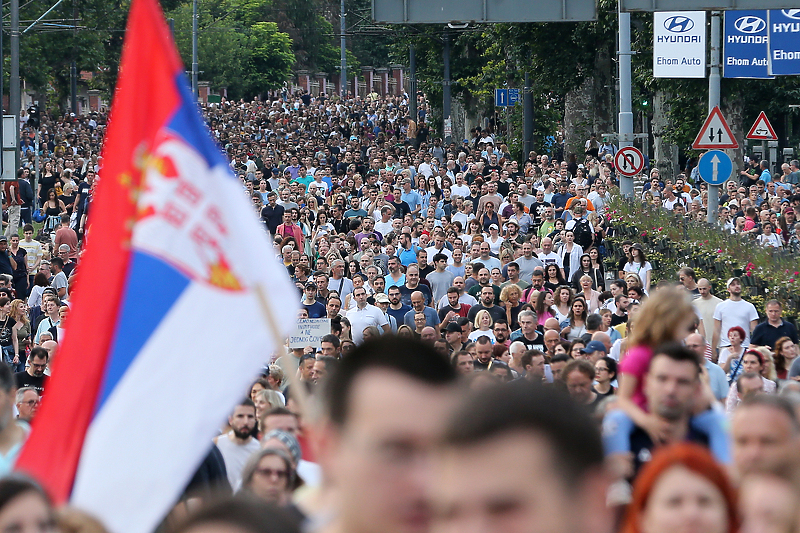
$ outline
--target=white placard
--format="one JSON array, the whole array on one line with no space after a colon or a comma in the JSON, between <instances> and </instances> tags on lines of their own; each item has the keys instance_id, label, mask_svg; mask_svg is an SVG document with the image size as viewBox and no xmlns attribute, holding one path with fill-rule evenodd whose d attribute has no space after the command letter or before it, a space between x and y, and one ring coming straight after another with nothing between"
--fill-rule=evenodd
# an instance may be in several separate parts
<instances>
[{"instance_id":1,"label":"white placard","mask_svg":"<svg viewBox=\"0 0 800 533\"><path fill-rule=\"evenodd\" d=\"M654 23L653 73L655 78L706 78L706 11L687 11L685 12L654 12Z\"/></svg>"},{"instance_id":2,"label":"white placard","mask_svg":"<svg viewBox=\"0 0 800 533\"><path fill-rule=\"evenodd\" d=\"M296 329L289 338L289 348L304 348L308 346L317 348L321 347L321 338L326 335L331 333L330 319L326 318L314 318L310 319L297 319Z\"/></svg>"}]
</instances>

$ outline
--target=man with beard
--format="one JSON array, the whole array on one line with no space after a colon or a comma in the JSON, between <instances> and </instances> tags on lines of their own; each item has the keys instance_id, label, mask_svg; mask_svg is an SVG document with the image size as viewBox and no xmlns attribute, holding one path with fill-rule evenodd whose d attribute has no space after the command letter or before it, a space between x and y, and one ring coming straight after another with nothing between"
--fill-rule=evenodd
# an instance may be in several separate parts
<instances>
[{"instance_id":1,"label":"man with beard","mask_svg":"<svg viewBox=\"0 0 800 533\"><path fill-rule=\"evenodd\" d=\"M48 363L49 355L45 348L40 346L32 348L29 358L29 366L25 371L16 373L14 376L17 389L28 387L34 389L39 395L43 395L46 377L44 373Z\"/></svg>"},{"instance_id":2,"label":"man with beard","mask_svg":"<svg viewBox=\"0 0 800 533\"><path fill-rule=\"evenodd\" d=\"M260 444L252 435L256 425L255 404L249 399L245 399L235 407L233 412L227 421L232 430L226 434L218 436L214 440L224 459L229 482L234 491L238 491L241 484L241 473L251 454L260 449Z\"/></svg>"}]
</instances>

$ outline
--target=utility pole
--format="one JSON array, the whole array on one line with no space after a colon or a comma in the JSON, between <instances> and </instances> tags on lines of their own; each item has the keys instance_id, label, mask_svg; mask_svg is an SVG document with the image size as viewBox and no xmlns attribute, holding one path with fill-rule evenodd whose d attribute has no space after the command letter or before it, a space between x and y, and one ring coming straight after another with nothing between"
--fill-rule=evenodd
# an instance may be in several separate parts
<instances>
[{"instance_id":1,"label":"utility pole","mask_svg":"<svg viewBox=\"0 0 800 533\"><path fill-rule=\"evenodd\" d=\"M721 12L712 10L711 17L710 69L709 78L709 86L708 107L709 113L716 107L720 106L720 85L721 81L720 70L721 21ZM708 203L707 222L713 224L718 223L719 195L719 185L709 185L708 198Z\"/></svg>"},{"instance_id":2,"label":"utility pole","mask_svg":"<svg viewBox=\"0 0 800 533\"><path fill-rule=\"evenodd\" d=\"M533 130L534 126L533 113L533 96L530 83L529 73L526 70L524 79L523 102L523 161L527 159L528 155L533 150Z\"/></svg>"},{"instance_id":3,"label":"utility pole","mask_svg":"<svg viewBox=\"0 0 800 533\"><path fill-rule=\"evenodd\" d=\"M443 116L445 128L444 143L447 147L451 141L451 135L447 135L448 125L452 128L451 113L451 91L450 68L450 34L445 30L444 37L443 55L444 69L443 92Z\"/></svg>"},{"instance_id":4,"label":"utility pole","mask_svg":"<svg viewBox=\"0 0 800 533\"><path fill-rule=\"evenodd\" d=\"M78 113L77 100L77 67L76 63L77 51L76 42L77 44L77 0L73 0L73 37L72 60L70 66L70 80L71 102L71 111L76 117Z\"/></svg>"},{"instance_id":5,"label":"utility pole","mask_svg":"<svg viewBox=\"0 0 800 533\"><path fill-rule=\"evenodd\" d=\"M19 67L19 40L20 36L19 25L19 0L10 0L11 18L11 50L10 94L10 111L14 116L14 135L17 140L19 137L19 117L21 105ZM20 168L20 152L18 148L15 152L15 165L14 174Z\"/></svg>"},{"instance_id":6,"label":"utility pole","mask_svg":"<svg viewBox=\"0 0 800 533\"><path fill-rule=\"evenodd\" d=\"M346 49L346 21L345 0L341 0L340 5L340 78L341 94L343 99L345 98L347 91L347 72Z\"/></svg>"},{"instance_id":7,"label":"utility pole","mask_svg":"<svg viewBox=\"0 0 800 533\"><path fill-rule=\"evenodd\" d=\"M411 43L409 51L409 69L410 73L409 84L410 88L409 93L409 115L415 123L418 121L417 100L417 87L416 70L415 47L413 43Z\"/></svg>"},{"instance_id":8,"label":"utility pole","mask_svg":"<svg viewBox=\"0 0 800 533\"><path fill-rule=\"evenodd\" d=\"M198 68L199 70L198 61L198 0L193 0L192 31L192 76L191 80L192 86L192 92L196 103L199 99L198 86Z\"/></svg>"},{"instance_id":9,"label":"utility pole","mask_svg":"<svg viewBox=\"0 0 800 533\"><path fill-rule=\"evenodd\" d=\"M622 12L618 5L619 43L618 59L619 71L618 75L619 81L619 114L618 149L633 145L633 121L631 87L631 62L630 13ZM633 178L620 176L620 191L624 198L634 198L634 183Z\"/></svg>"}]
</instances>

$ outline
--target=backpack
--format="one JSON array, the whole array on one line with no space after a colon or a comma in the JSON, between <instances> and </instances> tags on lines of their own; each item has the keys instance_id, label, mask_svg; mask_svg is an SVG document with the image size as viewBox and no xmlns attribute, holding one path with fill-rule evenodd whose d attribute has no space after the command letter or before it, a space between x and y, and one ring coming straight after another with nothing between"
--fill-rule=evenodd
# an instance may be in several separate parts
<instances>
[{"instance_id":1,"label":"backpack","mask_svg":"<svg viewBox=\"0 0 800 533\"><path fill-rule=\"evenodd\" d=\"M574 241L576 244L580 245L583 250L587 250L592 244L594 240L594 237L589 221L582 218L577 220L572 230L575 238Z\"/></svg>"}]
</instances>

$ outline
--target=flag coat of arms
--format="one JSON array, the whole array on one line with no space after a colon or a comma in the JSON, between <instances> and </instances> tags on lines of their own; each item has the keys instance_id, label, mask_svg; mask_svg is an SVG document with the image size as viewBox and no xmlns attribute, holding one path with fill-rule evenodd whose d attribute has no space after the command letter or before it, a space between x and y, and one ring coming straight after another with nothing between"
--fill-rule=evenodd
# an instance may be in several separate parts
<instances>
[{"instance_id":1,"label":"flag coat of arms","mask_svg":"<svg viewBox=\"0 0 800 533\"><path fill-rule=\"evenodd\" d=\"M53 375L28 440L17 462L17 468L42 482L57 502L67 501L100 517L113 533L150 533L173 505L208 450L212 438L272 352L278 349L297 315L292 304L299 298L282 265L277 261L268 236L222 153L213 141L194 102L183 67L157 0L132 0L118 81L103 153L104 163L91 207L86 251L81 261L63 343L53 366Z\"/></svg>"}]
</instances>

